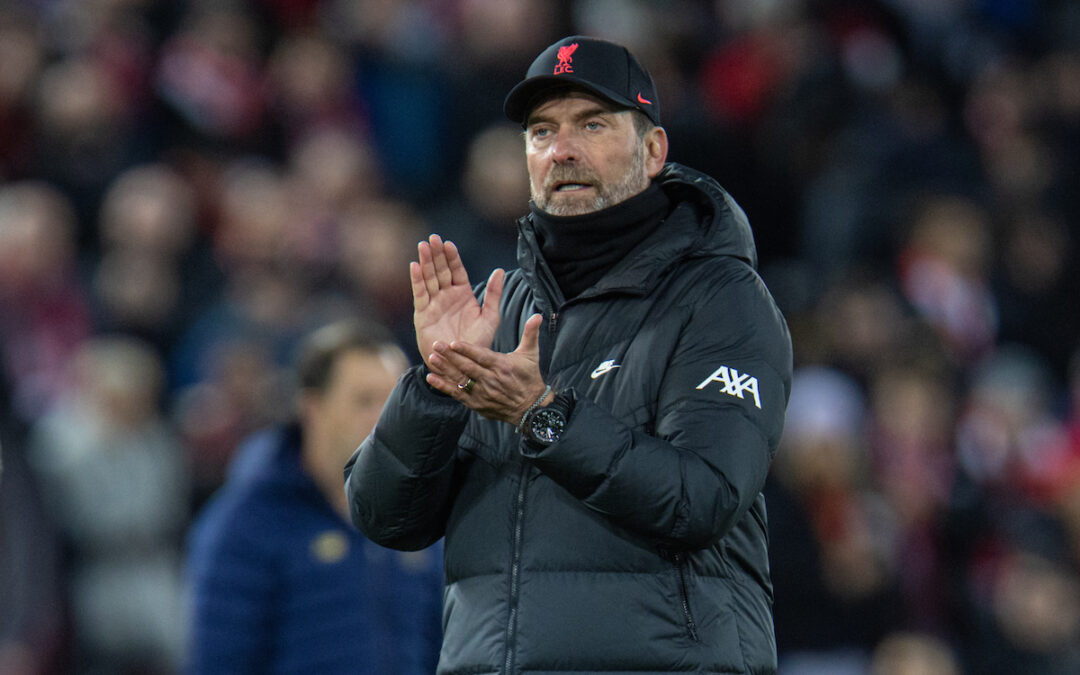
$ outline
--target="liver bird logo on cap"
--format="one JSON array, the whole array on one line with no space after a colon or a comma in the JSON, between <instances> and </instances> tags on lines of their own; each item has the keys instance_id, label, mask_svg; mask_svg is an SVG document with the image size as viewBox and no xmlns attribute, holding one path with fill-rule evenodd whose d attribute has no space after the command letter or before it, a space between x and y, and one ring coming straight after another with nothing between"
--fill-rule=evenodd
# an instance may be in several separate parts
<instances>
[{"instance_id":1,"label":"liver bird logo on cap","mask_svg":"<svg viewBox=\"0 0 1080 675\"><path fill-rule=\"evenodd\" d=\"M573 73L572 62L572 55L578 47L578 43L572 43L572 44L560 47L557 53L558 62L555 67L553 74Z\"/></svg>"}]
</instances>

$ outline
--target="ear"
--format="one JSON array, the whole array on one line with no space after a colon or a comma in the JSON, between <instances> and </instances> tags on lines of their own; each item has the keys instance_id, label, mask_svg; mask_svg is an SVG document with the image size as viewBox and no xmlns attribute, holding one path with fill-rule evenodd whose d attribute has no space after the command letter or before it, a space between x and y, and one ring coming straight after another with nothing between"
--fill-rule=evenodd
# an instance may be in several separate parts
<instances>
[{"instance_id":1,"label":"ear","mask_svg":"<svg viewBox=\"0 0 1080 675\"><path fill-rule=\"evenodd\" d=\"M648 131L644 139L644 143L646 151L646 165L647 173L650 179L656 176L661 170L665 164L668 151L668 142L666 131L663 127L657 126Z\"/></svg>"}]
</instances>

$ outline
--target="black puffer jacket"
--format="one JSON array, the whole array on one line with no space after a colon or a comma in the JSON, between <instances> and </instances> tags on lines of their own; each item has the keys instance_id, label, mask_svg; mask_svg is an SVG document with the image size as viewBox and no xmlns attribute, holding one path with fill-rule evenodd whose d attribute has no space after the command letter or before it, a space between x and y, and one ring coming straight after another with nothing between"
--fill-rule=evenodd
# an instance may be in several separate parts
<instances>
[{"instance_id":1,"label":"black puffer jacket","mask_svg":"<svg viewBox=\"0 0 1080 675\"><path fill-rule=\"evenodd\" d=\"M370 538L392 548L421 549L445 535L444 641L438 673L450 675L538 673L769 673L775 670L765 508L760 492L781 434L792 369L790 339L784 320L757 274L753 240L744 213L713 180L692 170L669 164L658 177L675 207L664 223L592 288L566 302L541 258L529 219L522 219L518 269L507 275L494 350L514 350L527 317L542 311L541 367L548 384L574 393L576 404L561 441L529 457L512 425L483 418L427 388L418 369L404 375L372 433L345 468L354 523Z\"/></svg>"}]
</instances>

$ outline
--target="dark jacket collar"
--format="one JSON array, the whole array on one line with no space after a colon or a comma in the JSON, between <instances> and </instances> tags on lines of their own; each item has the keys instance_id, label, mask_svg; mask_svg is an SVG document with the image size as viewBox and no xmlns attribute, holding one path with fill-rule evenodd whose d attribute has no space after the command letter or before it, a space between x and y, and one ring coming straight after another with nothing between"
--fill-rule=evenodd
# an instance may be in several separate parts
<instances>
[{"instance_id":1,"label":"dark jacket collar","mask_svg":"<svg viewBox=\"0 0 1080 675\"><path fill-rule=\"evenodd\" d=\"M635 247L601 279L579 297L588 297L607 292L645 293L652 289L665 270L678 261L691 257L725 255L737 257L756 269L758 259L752 233L745 213L728 193L711 177L679 164L667 163L654 180L661 185L674 207L665 222ZM559 304L564 301L541 254L531 213L519 220L518 263L527 278Z\"/></svg>"},{"instance_id":2,"label":"dark jacket collar","mask_svg":"<svg viewBox=\"0 0 1080 675\"><path fill-rule=\"evenodd\" d=\"M585 215L558 217L547 213L530 203L530 220L536 233L541 253L566 297L571 298L590 288L660 226L670 209L669 199L658 183L653 182L642 192L609 208Z\"/></svg>"}]
</instances>

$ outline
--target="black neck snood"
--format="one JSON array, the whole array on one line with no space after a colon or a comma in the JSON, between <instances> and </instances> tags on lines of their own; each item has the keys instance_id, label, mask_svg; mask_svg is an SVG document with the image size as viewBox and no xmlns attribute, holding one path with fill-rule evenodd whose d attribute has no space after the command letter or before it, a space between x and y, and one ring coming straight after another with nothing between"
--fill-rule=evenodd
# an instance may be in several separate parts
<instances>
[{"instance_id":1,"label":"black neck snood","mask_svg":"<svg viewBox=\"0 0 1080 675\"><path fill-rule=\"evenodd\" d=\"M530 208L542 254L566 298L573 298L591 286L660 225L670 209L669 199L657 183L653 183L641 193L601 211L575 216L555 216L541 210L530 201Z\"/></svg>"}]
</instances>

